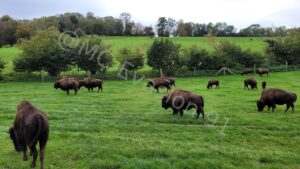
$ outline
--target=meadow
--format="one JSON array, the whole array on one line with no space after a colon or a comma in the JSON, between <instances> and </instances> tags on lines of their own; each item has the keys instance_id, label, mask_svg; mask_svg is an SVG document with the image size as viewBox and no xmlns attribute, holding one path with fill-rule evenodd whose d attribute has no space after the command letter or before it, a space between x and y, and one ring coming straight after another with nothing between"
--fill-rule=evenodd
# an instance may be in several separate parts
<instances>
[{"instance_id":1,"label":"meadow","mask_svg":"<svg viewBox=\"0 0 300 169\"><path fill-rule=\"evenodd\" d=\"M261 90L243 90L243 82L244 76L238 75L228 76L193 78L178 78L175 86L204 96L206 118L195 119L193 110L186 112L183 117L171 115L171 110L165 110L161 108L161 97L167 90L161 90L161 94L157 94L153 89L144 87L147 81L104 81L104 93L90 93L82 87L76 97L73 92L69 97L62 91L53 89L53 83L17 82L0 83L0 169L28 169L31 161L22 162L22 154L16 153L7 133L5 133L12 124L15 113L16 106L24 99L31 101L36 107L47 113L50 125L50 138L46 149L45 168L84 169L130 169L135 168L139 169L174 168L182 169L197 168L235 168L298 169L300 165L300 106L296 102L295 113L288 112L284 113L285 106L278 106L274 113L266 111L258 112L256 106L256 101L260 96ZM267 81L269 87L276 87L295 92L300 96L300 71L295 72L271 73L269 77L260 77L253 75L258 79L259 85L263 80ZM220 79L220 89L207 90L206 85L208 79Z\"/></svg>"},{"instance_id":2,"label":"meadow","mask_svg":"<svg viewBox=\"0 0 300 169\"><path fill-rule=\"evenodd\" d=\"M216 41L229 41L234 43L240 45L243 50L249 48L253 50L263 54L265 50L266 44L264 40L268 38L258 37L219 37L215 38L201 37L175 37L170 39L175 43L181 45L183 49L188 48L194 45L207 50L211 52L214 50L213 46ZM111 45L111 48L114 58L118 57L120 48L137 48L145 53L151 44L153 39L149 37L119 37L103 36L102 38L106 44ZM3 72L5 74L11 73L13 70L13 61L21 52L20 48L15 47L11 48L0 48L0 57L7 63L6 67ZM115 58L114 60L114 66L108 70L111 71L115 71L119 69L119 64ZM146 65L141 71L151 69Z\"/></svg>"}]
</instances>

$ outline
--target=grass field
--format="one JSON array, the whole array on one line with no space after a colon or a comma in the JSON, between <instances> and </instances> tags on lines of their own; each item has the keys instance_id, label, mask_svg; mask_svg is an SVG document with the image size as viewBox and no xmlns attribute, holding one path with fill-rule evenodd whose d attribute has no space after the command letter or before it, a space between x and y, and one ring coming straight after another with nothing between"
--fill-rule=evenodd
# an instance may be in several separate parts
<instances>
[{"instance_id":1,"label":"grass field","mask_svg":"<svg viewBox=\"0 0 300 169\"><path fill-rule=\"evenodd\" d=\"M171 115L171 110L165 110L161 108L161 95L150 89L144 88L145 81L135 84L131 81L104 81L104 93L90 93L85 89L81 89L76 97L73 93L69 97L62 91L54 89L52 83L0 83L0 169L28 169L31 161L22 162L22 154L15 153L9 137L6 132L12 124L17 104L24 99L31 101L34 105L48 114L50 125L50 138L46 150L45 167L51 169L61 168L68 169L114 169L121 168L130 169L135 168L139 169L174 168L182 169L195 168L239 168L300 169L300 106L296 103L295 113L283 113L285 106L278 106L274 113L265 111L261 113L257 112L255 102L260 96L261 89L254 91L243 90L243 76L234 76L198 78L189 78L177 79L177 88L182 88L202 95L205 100L206 119L195 119L192 111L186 112L183 117ZM287 72L285 73L274 73L267 77L257 77L258 81L266 80L269 87L276 87L296 92L300 96L300 72ZM207 80L213 78L218 78L221 83L220 89L207 90L205 87Z\"/></svg>"},{"instance_id":2,"label":"grass field","mask_svg":"<svg viewBox=\"0 0 300 169\"><path fill-rule=\"evenodd\" d=\"M122 48L140 48L145 54L153 40L149 37L103 37L105 43L111 45L112 47L113 56L116 57L119 55L119 50ZM228 41L233 42L239 45L244 49L250 48L251 50L259 52L263 54L266 46L265 41L263 40L267 38L256 37L258 38L240 37L220 37L215 40L222 41ZM196 45L209 51L213 51L213 42L210 38L204 37L176 37L171 39L175 42L173 43L181 44L182 48L187 48L193 46L191 45ZM13 60L21 51L17 48L0 48L0 58L4 58L4 62L8 63L7 68L5 68L3 73L6 74L12 72L13 66ZM119 66L117 61L115 61L115 65L109 70L118 70ZM144 69L150 69L146 65Z\"/></svg>"}]
</instances>

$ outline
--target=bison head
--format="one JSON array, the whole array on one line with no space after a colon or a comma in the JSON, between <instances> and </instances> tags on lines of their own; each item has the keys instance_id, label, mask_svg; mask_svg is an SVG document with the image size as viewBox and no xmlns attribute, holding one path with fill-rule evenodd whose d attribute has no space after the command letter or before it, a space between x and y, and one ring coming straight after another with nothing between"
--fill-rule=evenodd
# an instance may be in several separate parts
<instances>
[{"instance_id":1,"label":"bison head","mask_svg":"<svg viewBox=\"0 0 300 169\"><path fill-rule=\"evenodd\" d=\"M172 106L170 104L168 101L168 97L167 96L163 96L162 101L162 107L165 109L167 109Z\"/></svg>"},{"instance_id":2,"label":"bison head","mask_svg":"<svg viewBox=\"0 0 300 169\"><path fill-rule=\"evenodd\" d=\"M154 86L154 83L152 81L148 81L147 86L148 87Z\"/></svg>"},{"instance_id":3,"label":"bison head","mask_svg":"<svg viewBox=\"0 0 300 169\"><path fill-rule=\"evenodd\" d=\"M15 132L13 128L10 128L8 132L12 141L13 141L14 147L17 152L19 152L23 150L22 146L21 146L17 140L17 138Z\"/></svg>"},{"instance_id":4,"label":"bison head","mask_svg":"<svg viewBox=\"0 0 300 169\"><path fill-rule=\"evenodd\" d=\"M57 89L61 86L60 85L59 82L55 82L54 84L54 88Z\"/></svg>"},{"instance_id":5,"label":"bison head","mask_svg":"<svg viewBox=\"0 0 300 169\"><path fill-rule=\"evenodd\" d=\"M80 87L85 86L85 84L84 80L80 80L79 83L79 88L82 88Z\"/></svg>"},{"instance_id":6,"label":"bison head","mask_svg":"<svg viewBox=\"0 0 300 169\"><path fill-rule=\"evenodd\" d=\"M262 112L265 106L264 102L261 100L257 100L257 107L259 112Z\"/></svg>"}]
</instances>

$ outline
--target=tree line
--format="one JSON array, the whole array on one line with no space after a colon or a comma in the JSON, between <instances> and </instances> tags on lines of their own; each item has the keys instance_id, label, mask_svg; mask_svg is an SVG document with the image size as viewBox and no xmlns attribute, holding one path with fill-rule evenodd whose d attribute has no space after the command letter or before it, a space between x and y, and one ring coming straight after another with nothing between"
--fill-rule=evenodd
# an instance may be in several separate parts
<instances>
[{"instance_id":1,"label":"tree line","mask_svg":"<svg viewBox=\"0 0 300 169\"><path fill-rule=\"evenodd\" d=\"M14 60L14 70L18 72L32 72L44 70L53 76L58 76L61 72L75 69L88 71L92 74L99 73L103 75L113 64L114 57L119 61L119 67L128 71L135 71L144 67L145 63L152 68L162 72L166 75L175 75L181 70L216 70L224 67L228 67L232 69L240 70L246 68L250 68L254 65L258 66L278 65L288 63L292 65L296 65L300 64L299 56L300 36L300 29L291 30L286 37L266 40L267 46L265 54L258 53L249 49L241 49L240 46L228 41L217 41L212 37L214 50L210 52L202 48L195 45L188 48L182 48L180 44L174 44L170 38L154 38L152 43L145 54L138 48L126 49L128 48L120 49L117 56L113 56L111 50L111 46L107 44L97 35L86 35L79 38L74 38L67 34L60 33L56 27L51 27L43 31L39 31L30 39L20 41L18 45L23 51L19 57ZM63 42L69 42L70 45L66 48L59 42L63 36ZM4 67L3 61L0 61L0 69Z\"/></svg>"},{"instance_id":2,"label":"tree line","mask_svg":"<svg viewBox=\"0 0 300 169\"><path fill-rule=\"evenodd\" d=\"M263 27L257 23L238 31L234 26L223 22L205 24L205 23L184 22L183 20L176 20L172 18L160 17L154 26L150 25L146 26L138 22L133 21L130 13L121 13L119 17L106 16L104 17L98 17L90 12L84 15L79 13L66 13L58 15L38 18L30 20L16 20L7 15L0 17L0 47L4 45L13 45L20 39L28 39L40 30L45 30L50 27L56 27L61 32L69 32L71 36L76 36L71 32L75 32L77 36L90 35L122 36L152 36L157 35L162 37L175 36L198 37L205 36L208 34L212 34L213 36L226 37L238 36L245 37L264 37L279 36L281 37L287 35L289 29L283 26L274 28L272 27Z\"/></svg>"}]
</instances>

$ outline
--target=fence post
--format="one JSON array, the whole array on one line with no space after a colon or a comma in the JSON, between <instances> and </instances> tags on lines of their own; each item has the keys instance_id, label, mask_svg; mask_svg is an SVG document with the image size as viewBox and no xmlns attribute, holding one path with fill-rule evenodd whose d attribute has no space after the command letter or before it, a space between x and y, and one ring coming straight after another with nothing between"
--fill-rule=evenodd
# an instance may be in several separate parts
<instances>
[{"instance_id":1,"label":"fence post","mask_svg":"<svg viewBox=\"0 0 300 169\"><path fill-rule=\"evenodd\" d=\"M254 64L254 74L256 71L256 64Z\"/></svg>"},{"instance_id":2,"label":"fence post","mask_svg":"<svg viewBox=\"0 0 300 169\"><path fill-rule=\"evenodd\" d=\"M288 61L286 61L286 71L288 71Z\"/></svg>"}]
</instances>

